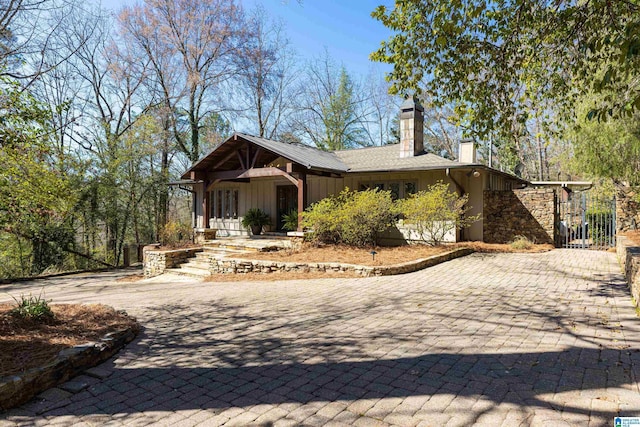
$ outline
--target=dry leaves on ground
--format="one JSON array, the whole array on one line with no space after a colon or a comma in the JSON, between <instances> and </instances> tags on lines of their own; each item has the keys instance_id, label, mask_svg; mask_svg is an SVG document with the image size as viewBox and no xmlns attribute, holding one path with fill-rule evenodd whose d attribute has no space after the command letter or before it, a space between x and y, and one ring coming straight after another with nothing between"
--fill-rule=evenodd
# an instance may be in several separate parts
<instances>
[{"instance_id":1,"label":"dry leaves on ground","mask_svg":"<svg viewBox=\"0 0 640 427\"><path fill-rule=\"evenodd\" d=\"M73 304L54 304L50 306L54 314L54 319L44 322L25 320L12 315L11 311L16 304L0 304L0 377L17 374L35 367L41 366L54 359L60 350L76 345L99 339L108 333L131 327L137 327L137 322L132 318L108 306L96 304L85 305Z\"/></svg>"}]
</instances>

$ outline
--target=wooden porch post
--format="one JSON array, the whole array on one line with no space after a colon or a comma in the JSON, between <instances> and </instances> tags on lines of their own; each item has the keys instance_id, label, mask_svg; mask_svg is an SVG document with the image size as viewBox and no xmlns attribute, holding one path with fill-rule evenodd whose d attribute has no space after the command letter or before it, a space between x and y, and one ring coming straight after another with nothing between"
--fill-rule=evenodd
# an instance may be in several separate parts
<instances>
[{"instance_id":1,"label":"wooden porch post","mask_svg":"<svg viewBox=\"0 0 640 427\"><path fill-rule=\"evenodd\" d=\"M302 232L303 230L301 222L302 222L302 214L306 206L307 202L307 190L306 192L307 175L304 173L300 173L297 179L298 201L297 205L298 215L298 227L297 231Z\"/></svg>"},{"instance_id":2,"label":"wooden porch post","mask_svg":"<svg viewBox=\"0 0 640 427\"><path fill-rule=\"evenodd\" d=\"M210 202L210 196L209 198L210 193L208 189L208 181L204 181L204 188L202 205L203 213L203 228L207 229L209 228Z\"/></svg>"}]
</instances>

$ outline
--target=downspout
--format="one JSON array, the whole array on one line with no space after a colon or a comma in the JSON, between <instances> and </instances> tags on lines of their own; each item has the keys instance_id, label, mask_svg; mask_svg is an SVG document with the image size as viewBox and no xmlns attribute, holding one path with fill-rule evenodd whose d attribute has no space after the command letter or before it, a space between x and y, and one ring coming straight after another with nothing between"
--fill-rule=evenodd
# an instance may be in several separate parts
<instances>
[{"instance_id":1,"label":"downspout","mask_svg":"<svg viewBox=\"0 0 640 427\"><path fill-rule=\"evenodd\" d=\"M446 175L454 184L459 195L459 196L463 196L464 194L464 190L463 188L451 174L450 172L450 168L446 168ZM461 241L465 241L464 230L460 229L460 237Z\"/></svg>"},{"instance_id":2,"label":"downspout","mask_svg":"<svg viewBox=\"0 0 640 427\"><path fill-rule=\"evenodd\" d=\"M450 168L446 168L446 176L453 182L456 187L456 189L460 196L464 195L464 189L456 180L451 174L450 172Z\"/></svg>"}]
</instances>

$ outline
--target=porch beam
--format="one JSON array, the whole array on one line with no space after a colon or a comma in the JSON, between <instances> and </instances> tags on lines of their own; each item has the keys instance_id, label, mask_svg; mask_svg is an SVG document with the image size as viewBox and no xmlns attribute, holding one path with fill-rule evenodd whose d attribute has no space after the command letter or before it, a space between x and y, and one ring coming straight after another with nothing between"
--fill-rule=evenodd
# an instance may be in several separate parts
<instances>
[{"instance_id":1,"label":"porch beam","mask_svg":"<svg viewBox=\"0 0 640 427\"><path fill-rule=\"evenodd\" d=\"M211 178L215 180L231 180L238 179L283 176L297 186L298 184L298 180L286 172L278 168L272 167L265 168L254 168L243 170L222 171L211 174Z\"/></svg>"}]
</instances>

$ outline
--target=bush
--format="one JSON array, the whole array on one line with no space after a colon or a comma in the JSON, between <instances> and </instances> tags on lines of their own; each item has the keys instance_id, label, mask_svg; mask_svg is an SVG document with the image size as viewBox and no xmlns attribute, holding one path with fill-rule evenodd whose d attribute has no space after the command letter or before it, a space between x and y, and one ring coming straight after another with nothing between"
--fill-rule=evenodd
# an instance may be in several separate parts
<instances>
[{"instance_id":1,"label":"bush","mask_svg":"<svg viewBox=\"0 0 640 427\"><path fill-rule=\"evenodd\" d=\"M355 192L347 188L338 195L326 198L314 204L303 213L303 227L313 230L310 236L312 241L318 242L341 243L354 246L367 246L378 245L378 235L387 229L393 224L396 213L395 207L389 191L381 191L377 189Z\"/></svg>"},{"instance_id":2,"label":"bush","mask_svg":"<svg viewBox=\"0 0 640 427\"><path fill-rule=\"evenodd\" d=\"M471 207L465 206L468 201L468 195L460 196L449 191L447 184L440 181L428 187L426 191L419 192L406 199L398 201L398 209L405 218L405 222L414 225L417 233L423 241L433 245L441 243L450 231L467 227L479 219L480 215L471 216L467 214Z\"/></svg>"},{"instance_id":3,"label":"bush","mask_svg":"<svg viewBox=\"0 0 640 427\"><path fill-rule=\"evenodd\" d=\"M21 295L20 300L13 298L16 303L16 307L11 310L11 314L17 317L28 320L39 321L44 321L53 319L54 315L47 301L41 294L37 296L32 296L30 293L28 297Z\"/></svg>"},{"instance_id":4,"label":"bush","mask_svg":"<svg viewBox=\"0 0 640 427\"><path fill-rule=\"evenodd\" d=\"M283 225L282 228L288 231L296 231L298 227L298 210L293 208L289 213L282 215L282 221Z\"/></svg>"},{"instance_id":5,"label":"bush","mask_svg":"<svg viewBox=\"0 0 640 427\"><path fill-rule=\"evenodd\" d=\"M521 235L519 235L515 237L515 238L510 244L511 247L516 250L527 250L532 248L534 244L534 243L525 236Z\"/></svg>"},{"instance_id":6,"label":"bush","mask_svg":"<svg viewBox=\"0 0 640 427\"><path fill-rule=\"evenodd\" d=\"M192 239L192 235L193 231L190 225L180 221L168 221L162 230L160 238L162 246L177 247L183 246L190 243Z\"/></svg>"}]
</instances>

